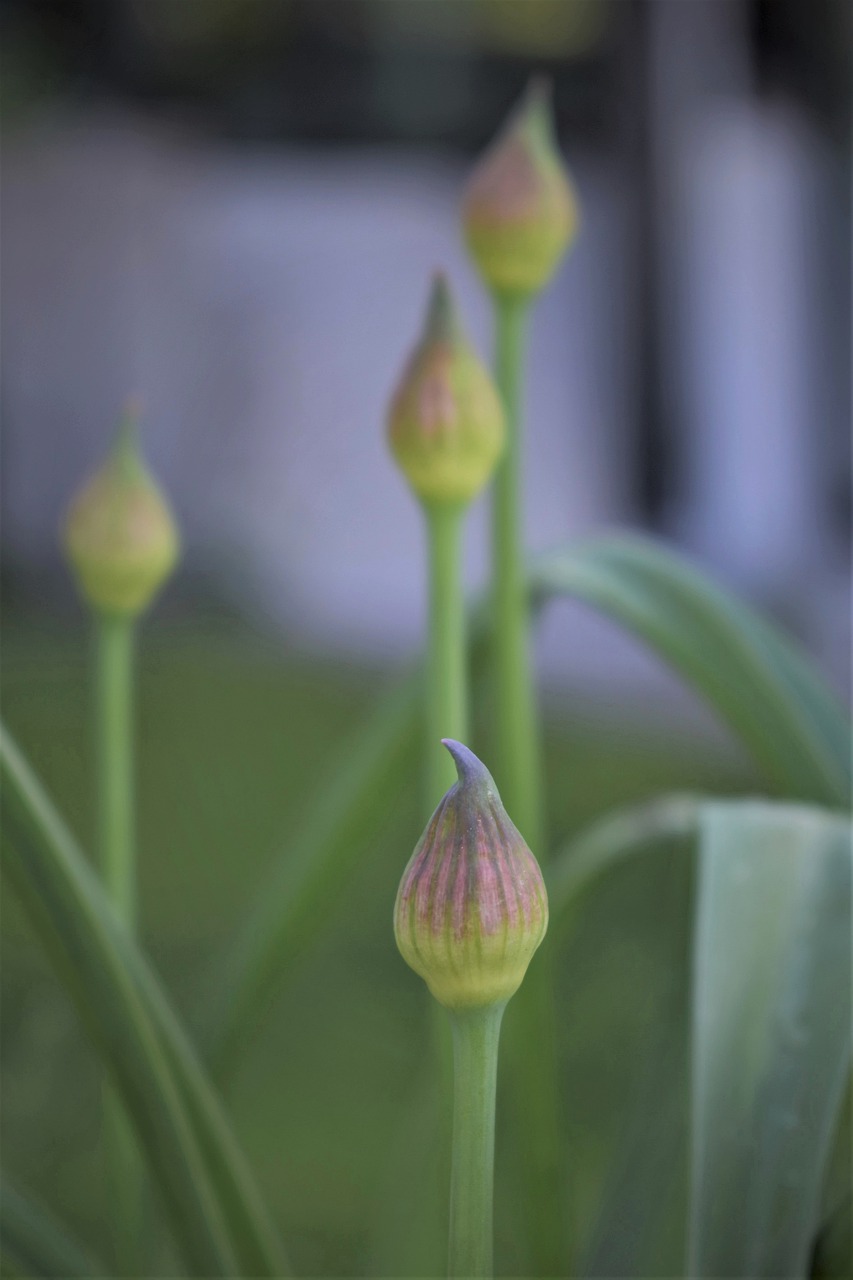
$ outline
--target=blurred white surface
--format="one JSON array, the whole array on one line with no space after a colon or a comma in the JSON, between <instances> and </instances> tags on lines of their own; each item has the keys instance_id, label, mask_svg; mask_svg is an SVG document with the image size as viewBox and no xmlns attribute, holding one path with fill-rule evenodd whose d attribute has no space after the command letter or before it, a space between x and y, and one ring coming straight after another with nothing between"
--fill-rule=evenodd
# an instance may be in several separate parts
<instances>
[{"instance_id":1,"label":"blurred white surface","mask_svg":"<svg viewBox=\"0 0 853 1280\"><path fill-rule=\"evenodd\" d=\"M376 152L317 155L274 149L254 152L199 142L125 117L49 123L14 144L6 158L4 319L7 482L6 528L10 547L31 557L55 557L55 522L76 482L104 450L121 401L131 391L143 397L145 451L175 499L191 555L231 566L230 589L257 591L272 614L335 645L399 650L420 636L423 590L420 514L388 456L384 440L386 404L421 323L431 273L438 265L448 269L469 328L485 358L490 345L488 305L461 246L456 208L465 173L456 161ZM529 387L528 511L531 546L544 547L624 513L625 318L614 280L624 273L619 193L606 169L578 162L588 227L568 265L535 314ZM471 579L482 577L486 559L483 504L471 520L468 551Z\"/></svg>"},{"instance_id":2,"label":"blurred white surface","mask_svg":"<svg viewBox=\"0 0 853 1280\"><path fill-rule=\"evenodd\" d=\"M3 195L4 528L7 551L26 561L57 564L56 526L71 492L103 453L122 402L130 391L143 397L145 451L173 498L186 538L189 563L212 570L234 600L267 615L314 647L379 656L408 654L421 643L425 588L420 514L384 448L384 416L389 395L418 332L431 273L437 265L448 269L472 335L484 356L490 348L488 305L461 246L456 209L465 171L455 158L383 151L322 152L228 146L125 114L45 119L5 144ZM673 339L690 494L677 520L688 541L723 572L762 592L819 581L824 560L810 415L808 208L811 175L796 122L743 109L681 136L681 197L672 244L678 307ZM570 155L585 212L581 236L560 276L535 311L529 381L526 495L529 547L536 550L634 517L629 505L632 416L630 209L614 160ZM674 680L612 628L579 608L561 607L547 621L538 652L547 675L595 693L677 705ZM847 666L847 627L839 625L838 569L829 569L816 601ZM467 527L467 577L481 584L487 560L486 512L479 502Z\"/></svg>"}]
</instances>

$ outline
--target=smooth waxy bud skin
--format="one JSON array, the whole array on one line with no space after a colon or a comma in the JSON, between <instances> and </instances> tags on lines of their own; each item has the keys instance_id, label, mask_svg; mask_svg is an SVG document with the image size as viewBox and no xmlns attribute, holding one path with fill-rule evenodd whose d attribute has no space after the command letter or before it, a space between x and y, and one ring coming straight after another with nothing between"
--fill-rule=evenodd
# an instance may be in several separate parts
<instances>
[{"instance_id":1,"label":"smooth waxy bud skin","mask_svg":"<svg viewBox=\"0 0 853 1280\"><path fill-rule=\"evenodd\" d=\"M394 920L396 942L404 959L426 982L435 998L449 1009L477 1008L508 1000L521 984L529 963L544 936L548 921L547 895L538 863L505 811L491 775L469 748L451 740L444 740L456 763L459 779L440 802L404 872L396 900Z\"/></svg>"},{"instance_id":2,"label":"smooth waxy bud skin","mask_svg":"<svg viewBox=\"0 0 853 1280\"><path fill-rule=\"evenodd\" d=\"M444 276L438 275L434 280L423 337L411 357L390 405L387 431L392 452L417 496L426 503L467 504L482 490L491 477L504 446L505 434L502 405L491 378L465 337Z\"/></svg>"},{"instance_id":3,"label":"smooth waxy bud skin","mask_svg":"<svg viewBox=\"0 0 853 1280\"><path fill-rule=\"evenodd\" d=\"M177 530L166 500L143 463L136 448L134 417L128 412L107 461L73 499L62 533L63 544L73 569L81 596L92 608L109 615L134 616L144 610L173 569L180 549Z\"/></svg>"},{"instance_id":4,"label":"smooth waxy bud skin","mask_svg":"<svg viewBox=\"0 0 853 1280\"><path fill-rule=\"evenodd\" d=\"M548 283L576 232L579 220L577 201L556 145L547 83L533 81L523 101L474 170L464 196L463 217L467 246L487 286L497 293L525 296L538 292Z\"/></svg>"}]
</instances>

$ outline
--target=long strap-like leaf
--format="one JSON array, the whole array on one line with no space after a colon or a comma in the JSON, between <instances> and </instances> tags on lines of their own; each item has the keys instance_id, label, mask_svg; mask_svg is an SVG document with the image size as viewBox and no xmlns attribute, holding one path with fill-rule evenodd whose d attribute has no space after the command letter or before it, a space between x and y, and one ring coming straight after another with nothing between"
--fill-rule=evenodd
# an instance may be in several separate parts
<instances>
[{"instance_id":1,"label":"long strap-like leaf","mask_svg":"<svg viewBox=\"0 0 853 1280\"><path fill-rule=\"evenodd\" d=\"M531 589L536 594L573 596L594 605L641 638L699 692L742 741L782 797L841 808L850 802L850 741L845 719L806 662L762 619L690 568L684 559L644 538L611 536L540 556L531 567Z\"/></svg>"},{"instance_id":2,"label":"long strap-like leaf","mask_svg":"<svg viewBox=\"0 0 853 1280\"><path fill-rule=\"evenodd\" d=\"M241 1147L237 1141L218 1098L187 1034L154 974L134 947L125 947L125 955L153 1021L161 1036L165 1050L187 1108L223 1212L228 1224L241 1273L254 1276L285 1276L291 1274L291 1268Z\"/></svg>"},{"instance_id":3,"label":"long strap-like leaf","mask_svg":"<svg viewBox=\"0 0 853 1280\"><path fill-rule=\"evenodd\" d=\"M271 875L264 880L223 969L218 1024L212 1029L212 1057L220 1069L226 1066L267 985L274 979L279 981L338 903L350 878L355 875L365 850L416 772L417 748L421 740L422 683L419 675L412 675L386 698L359 732L335 755L301 830L290 847L274 859Z\"/></svg>"},{"instance_id":4,"label":"long strap-like leaf","mask_svg":"<svg viewBox=\"0 0 853 1280\"><path fill-rule=\"evenodd\" d=\"M43 1208L10 1184L3 1178L0 1182L0 1261L17 1274L33 1277L64 1277L87 1280L106 1274L104 1268L59 1225Z\"/></svg>"},{"instance_id":5,"label":"long strap-like leaf","mask_svg":"<svg viewBox=\"0 0 853 1280\"><path fill-rule=\"evenodd\" d=\"M843 1278L853 1275L853 1070L848 1077L832 1150L828 1161L822 1197L822 1229L815 1251L815 1275Z\"/></svg>"},{"instance_id":6,"label":"long strap-like leaf","mask_svg":"<svg viewBox=\"0 0 853 1280\"><path fill-rule=\"evenodd\" d=\"M287 1268L223 1113L159 984L137 949L118 924L98 882L36 778L7 733L0 734L0 771L4 794L3 864L94 1040L116 1080L172 1222L174 1234L194 1272L204 1275L233 1274L284 1275Z\"/></svg>"},{"instance_id":7,"label":"long strap-like leaf","mask_svg":"<svg viewBox=\"0 0 853 1280\"><path fill-rule=\"evenodd\" d=\"M839 1179L842 1195L820 1206L832 1137L842 1122L840 1100L849 1073L851 1028L851 827L843 817L820 809L755 801L699 801L673 796L609 817L575 840L549 868L552 921L558 941L586 887L623 861L694 833L699 865L694 928L690 1106L691 1164L688 1275L697 1276L803 1276L819 1233L822 1258L844 1244L845 1178ZM659 1260L646 1252L624 1254L626 1223L634 1221L637 1177L643 1181L648 1201L646 1235L660 1229L661 1205L667 1204L673 1169L652 1167L653 1147L629 1149L625 1165L634 1171L628 1185L616 1182L604 1199L586 1274L650 1275Z\"/></svg>"},{"instance_id":8,"label":"long strap-like leaf","mask_svg":"<svg viewBox=\"0 0 853 1280\"><path fill-rule=\"evenodd\" d=\"M692 1187L688 1275L699 1276L797 1277L805 1274L815 1237L824 1174L851 1058L851 824L819 810L754 802L704 805L701 821L698 909L694 947L692 1062Z\"/></svg>"}]
</instances>

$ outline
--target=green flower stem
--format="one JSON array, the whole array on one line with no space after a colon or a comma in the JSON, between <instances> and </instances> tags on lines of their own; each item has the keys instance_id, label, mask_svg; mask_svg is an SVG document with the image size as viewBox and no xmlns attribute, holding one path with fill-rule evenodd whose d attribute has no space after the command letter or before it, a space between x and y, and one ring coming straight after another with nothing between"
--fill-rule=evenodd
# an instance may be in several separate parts
<instances>
[{"instance_id":1,"label":"green flower stem","mask_svg":"<svg viewBox=\"0 0 853 1280\"><path fill-rule=\"evenodd\" d=\"M454 1096L448 1273L450 1277L491 1277L493 1273L493 1203L495 1105L499 1035L505 1002L478 1009L451 1011L450 1016L453 1036L454 1076Z\"/></svg>"},{"instance_id":2,"label":"green flower stem","mask_svg":"<svg viewBox=\"0 0 853 1280\"><path fill-rule=\"evenodd\" d=\"M116 911L131 932L135 929L136 905L135 878L132 721L133 659L135 621L130 618L100 615L97 620L97 742L99 842L103 883Z\"/></svg>"},{"instance_id":3,"label":"green flower stem","mask_svg":"<svg viewBox=\"0 0 853 1280\"><path fill-rule=\"evenodd\" d=\"M134 840L133 739L133 660L135 621L131 618L99 614L97 618L97 727L97 789L99 844L103 884L114 908L130 933L136 932L136 872ZM141 1220L141 1174L135 1138L122 1103L110 1085L105 1083L103 1094L103 1113L106 1160L117 1259L125 1270L138 1270Z\"/></svg>"},{"instance_id":4,"label":"green flower stem","mask_svg":"<svg viewBox=\"0 0 853 1280\"><path fill-rule=\"evenodd\" d=\"M427 666L426 670L425 815L429 815L456 780L456 768L452 758L441 744L442 738L467 739L468 699L465 617L461 575L461 535L465 506L433 503L426 506L429 548L429 612ZM434 1140L445 1160L450 1141L450 1127L447 1119L452 1086L452 1052L446 1022L437 1006L431 1000L433 1052L436 1066L438 1096L444 1104L437 1111ZM437 1208L441 1201L437 1193L432 1202ZM444 1159L440 1159L436 1168L444 1168Z\"/></svg>"},{"instance_id":5,"label":"green flower stem","mask_svg":"<svg viewBox=\"0 0 853 1280\"><path fill-rule=\"evenodd\" d=\"M522 520L522 486L523 454L522 425L523 372L529 316L529 298L495 294L494 301L496 336L495 372L506 415L507 449L496 474L493 511L493 532L495 701L497 713L497 781L508 812L542 864L547 853L541 781L543 774L539 727L530 656ZM523 1211L531 1265L540 1274L562 1274L566 1266L563 1218L564 1162L560 1136L555 1019L550 953L546 946L529 973L514 1009L508 1034L508 1062L520 1139L525 1193Z\"/></svg>"},{"instance_id":6,"label":"green flower stem","mask_svg":"<svg viewBox=\"0 0 853 1280\"><path fill-rule=\"evenodd\" d=\"M522 428L521 417L522 377L529 307L527 299L510 296L495 297L496 342L496 378L506 413L507 447L495 476L493 515L494 618L498 767L495 773L506 807L528 844L540 858L544 846L540 781L541 773L537 717L529 654L522 526Z\"/></svg>"},{"instance_id":7,"label":"green flower stem","mask_svg":"<svg viewBox=\"0 0 853 1280\"><path fill-rule=\"evenodd\" d=\"M464 507L458 504L432 504L426 507L429 547L429 627L426 694L426 812L431 813L443 795L456 782L456 771L452 758L440 744L443 737L466 741L468 712L465 639L465 618L461 576L461 533Z\"/></svg>"}]
</instances>

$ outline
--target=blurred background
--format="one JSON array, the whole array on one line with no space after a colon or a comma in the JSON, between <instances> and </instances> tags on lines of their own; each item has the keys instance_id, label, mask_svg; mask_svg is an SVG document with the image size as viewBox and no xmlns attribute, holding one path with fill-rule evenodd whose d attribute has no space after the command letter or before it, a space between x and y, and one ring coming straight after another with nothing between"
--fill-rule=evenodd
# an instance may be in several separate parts
<instances>
[{"instance_id":1,"label":"blurred background","mask_svg":"<svg viewBox=\"0 0 853 1280\"><path fill-rule=\"evenodd\" d=\"M615 526L661 534L790 627L845 696L850 688L850 13L841 0L180 0L2 0L2 484L5 714L84 840L92 835L87 628L57 551L57 524L73 490L103 456L125 397L142 396L144 452L172 498L185 538L185 563L146 627L140 674L140 806L143 894L149 944L193 1017L215 954L269 861L298 824L327 754L421 644L425 587L421 517L383 445L386 402L419 328L431 270L447 268L479 350L490 351L489 307L461 246L458 203L467 172L535 70L553 76L558 133L583 205L582 234L533 321L528 403L527 526L532 550ZM235 1090L237 1120L306 1273L383 1270L372 1232L388 1182L388 1145L420 1046L410 986L387 929L393 886L420 824L414 799L389 821L389 858L367 873L338 930L271 1010ZM753 791L762 785L707 713L634 644L579 606L551 609L538 642L548 732L553 832L564 837L607 805L682 786ZM572 1199L581 1223L600 1189L621 1104L634 1095L630 1045L646 1044L663 1002L682 998L671 977L682 942L687 874L661 862L655 879L604 886L578 940L564 996L582 1033L565 1046L565 1069L582 1104L567 1120L586 1172ZM12 1168L96 1243L104 1230L98 1180L98 1071L12 905L6 909L4 1151ZM487 580L487 511L481 503L470 522L466 571L472 589Z\"/></svg>"}]
</instances>

